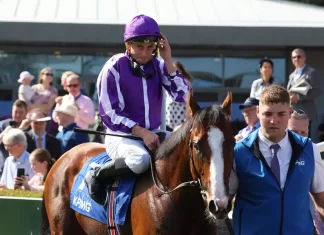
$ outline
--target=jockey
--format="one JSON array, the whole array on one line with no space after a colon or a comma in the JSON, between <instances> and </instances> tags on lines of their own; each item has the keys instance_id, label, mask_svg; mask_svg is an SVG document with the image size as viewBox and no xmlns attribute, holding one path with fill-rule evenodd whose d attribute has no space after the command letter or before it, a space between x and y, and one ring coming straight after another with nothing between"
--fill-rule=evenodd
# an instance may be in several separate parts
<instances>
[{"instance_id":1,"label":"jockey","mask_svg":"<svg viewBox=\"0 0 324 235\"><path fill-rule=\"evenodd\" d=\"M106 151L112 160L100 167L88 172L85 178L85 182L88 188L90 196L97 202L103 205L106 199L107 191L105 190L108 179L134 175L145 172L150 167L150 155L146 147L150 150L156 149L160 143L156 133L161 123L161 112L164 87L173 99L178 102L184 102L189 89L182 75L177 71L172 62L171 49L167 39L161 32L157 22L151 17L144 15L138 15L133 18L130 23L126 25L124 35L126 50L125 54L117 54L107 61L99 75L97 81L99 113L108 133L123 135L139 136L143 140L138 140L106 135L105 140ZM163 60L156 57L159 53Z\"/></svg>"}]
</instances>

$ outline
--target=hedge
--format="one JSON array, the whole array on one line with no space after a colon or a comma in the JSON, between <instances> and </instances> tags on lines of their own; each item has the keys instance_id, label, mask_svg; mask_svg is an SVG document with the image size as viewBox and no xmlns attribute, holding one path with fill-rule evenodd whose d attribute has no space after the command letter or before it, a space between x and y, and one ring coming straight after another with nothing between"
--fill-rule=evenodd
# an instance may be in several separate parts
<instances>
[{"instance_id":1,"label":"hedge","mask_svg":"<svg viewBox=\"0 0 324 235\"><path fill-rule=\"evenodd\" d=\"M16 197L20 197L37 198L42 198L43 192L44 191L37 191L19 190L0 190L0 196Z\"/></svg>"}]
</instances>

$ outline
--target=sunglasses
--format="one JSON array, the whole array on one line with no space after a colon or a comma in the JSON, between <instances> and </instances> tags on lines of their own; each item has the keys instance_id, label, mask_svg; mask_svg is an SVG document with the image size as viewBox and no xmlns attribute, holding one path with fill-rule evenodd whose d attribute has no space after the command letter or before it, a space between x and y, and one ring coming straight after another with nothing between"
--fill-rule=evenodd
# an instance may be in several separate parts
<instances>
[{"instance_id":1,"label":"sunglasses","mask_svg":"<svg viewBox=\"0 0 324 235\"><path fill-rule=\"evenodd\" d=\"M78 84L69 84L71 85L67 85L67 87L72 88L76 88L80 85Z\"/></svg>"},{"instance_id":2,"label":"sunglasses","mask_svg":"<svg viewBox=\"0 0 324 235\"><path fill-rule=\"evenodd\" d=\"M292 56L292 59L297 59L295 58L299 59L303 57L300 55L296 55L298 56Z\"/></svg>"},{"instance_id":3,"label":"sunglasses","mask_svg":"<svg viewBox=\"0 0 324 235\"><path fill-rule=\"evenodd\" d=\"M42 73L42 75L51 76L55 75L52 73Z\"/></svg>"}]
</instances>

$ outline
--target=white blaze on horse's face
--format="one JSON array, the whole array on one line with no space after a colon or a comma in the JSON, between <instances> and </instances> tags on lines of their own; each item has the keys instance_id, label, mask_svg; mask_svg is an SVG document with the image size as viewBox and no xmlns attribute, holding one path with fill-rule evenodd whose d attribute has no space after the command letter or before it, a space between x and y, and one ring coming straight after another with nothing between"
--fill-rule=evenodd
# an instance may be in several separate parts
<instances>
[{"instance_id":1,"label":"white blaze on horse's face","mask_svg":"<svg viewBox=\"0 0 324 235\"><path fill-rule=\"evenodd\" d=\"M220 129L215 127L211 127L208 132L208 140L211 151L210 175L210 187L211 191L209 197L209 201L213 200L216 204L219 209L226 209L228 202L228 198L226 193L226 189L224 183L224 168L223 149L223 145L224 137L223 133Z\"/></svg>"}]
</instances>

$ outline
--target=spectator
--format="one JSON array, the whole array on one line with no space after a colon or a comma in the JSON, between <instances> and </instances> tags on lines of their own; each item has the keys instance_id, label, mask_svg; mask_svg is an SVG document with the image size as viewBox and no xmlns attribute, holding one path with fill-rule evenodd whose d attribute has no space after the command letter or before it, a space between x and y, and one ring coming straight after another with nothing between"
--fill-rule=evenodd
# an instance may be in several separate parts
<instances>
[{"instance_id":1,"label":"spectator","mask_svg":"<svg viewBox=\"0 0 324 235\"><path fill-rule=\"evenodd\" d=\"M29 110L36 108L39 108L43 110L48 113L50 113L50 111L53 107L55 103L55 98L56 98L58 94L57 90L53 85L53 77L54 75L52 70L50 67L46 67L41 70L39 75L38 84L32 86L32 88L35 94L34 95L32 99L32 105L31 103L28 107Z\"/></svg>"},{"instance_id":2,"label":"spectator","mask_svg":"<svg viewBox=\"0 0 324 235\"><path fill-rule=\"evenodd\" d=\"M18 79L18 83L21 83L18 90L19 100L22 100L29 104L30 104L34 93L30 85L31 82L34 78L35 77L28 72L29 71L25 71L20 74L20 78Z\"/></svg>"},{"instance_id":3,"label":"spectator","mask_svg":"<svg viewBox=\"0 0 324 235\"><path fill-rule=\"evenodd\" d=\"M24 101L20 100L16 100L13 104L12 109L12 118L5 119L0 122L0 140L2 140L3 135L10 129L13 127L16 128L24 126L24 121L22 120L26 119L27 109L27 103ZM0 146L0 174L1 176L2 172L6 158L8 157L8 152L2 142L1 141ZM28 146L30 146L34 145L34 142L29 135L26 134L26 137Z\"/></svg>"},{"instance_id":4,"label":"spectator","mask_svg":"<svg viewBox=\"0 0 324 235\"><path fill-rule=\"evenodd\" d=\"M309 120L306 114L303 110L294 110L288 122L288 129L302 136L307 137L308 137L308 130Z\"/></svg>"},{"instance_id":5,"label":"spectator","mask_svg":"<svg viewBox=\"0 0 324 235\"><path fill-rule=\"evenodd\" d=\"M76 124L82 128L88 128L89 124L90 124L94 121L95 117L95 113L94 106L90 98L86 96L81 94L80 90L82 85L80 81L79 80L79 76L75 74L71 74L67 79L66 84L67 90L69 94L63 97L62 100L57 102L55 109L52 116L54 121L58 122L57 114L56 110L60 107L60 105L67 103L73 103L77 106L79 110L75 119Z\"/></svg>"},{"instance_id":6,"label":"spectator","mask_svg":"<svg viewBox=\"0 0 324 235\"><path fill-rule=\"evenodd\" d=\"M288 91L297 84L305 79L313 88L309 89L306 95L304 95L298 92L289 91L292 106L294 110L299 109L304 111L307 115L310 120L309 123L309 136L311 136L311 126L312 120L317 120L317 111L315 103L315 98L319 96L321 92L320 87L320 79L315 69L312 68L306 64L306 54L303 49L297 48L292 51L292 62L295 67L295 71L289 76L289 81L287 87Z\"/></svg>"},{"instance_id":7,"label":"spectator","mask_svg":"<svg viewBox=\"0 0 324 235\"><path fill-rule=\"evenodd\" d=\"M260 70L261 78L258 79L253 81L251 88L250 95L251 98L254 98L259 99L259 97L264 88L268 86L276 83L273 76L273 70L274 66L273 61L267 58L263 58L265 59L260 60L259 64Z\"/></svg>"},{"instance_id":8,"label":"spectator","mask_svg":"<svg viewBox=\"0 0 324 235\"><path fill-rule=\"evenodd\" d=\"M58 124L62 126L63 127L62 131L57 134L56 138L60 140L63 152L64 153L74 147L80 144L84 143L89 142L89 138L87 134L82 133L74 132L74 128L78 127L74 120L78 113L78 109L77 108L74 104L68 103L62 103L56 110L57 114L57 118Z\"/></svg>"},{"instance_id":9,"label":"spectator","mask_svg":"<svg viewBox=\"0 0 324 235\"><path fill-rule=\"evenodd\" d=\"M307 137L308 137L308 130L309 120L305 112L301 110L294 110L288 123L288 129L302 136ZM324 224L322 220L321 220L317 210L315 209L313 201L311 197L311 204L310 206L316 230L319 235L324 234ZM321 158L317 155L313 157L315 157L315 161L319 161L319 164Z\"/></svg>"},{"instance_id":10,"label":"spectator","mask_svg":"<svg viewBox=\"0 0 324 235\"><path fill-rule=\"evenodd\" d=\"M46 132L46 122L52 119L42 110L37 108L30 111L27 116L28 116L27 123L31 126L31 130L26 133L31 137L35 144L33 145L28 145L27 151L30 153L34 151L36 148L40 148L47 149L51 155L51 157L57 160L62 154L61 143L57 138L51 135Z\"/></svg>"},{"instance_id":11,"label":"spectator","mask_svg":"<svg viewBox=\"0 0 324 235\"><path fill-rule=\"evenodd\" d=\"M15 182L17 185L21 185L20 188L26 190L44 190L44 182L46 178L47 174L55 162L56 161L52 158L51 158L50 154L46 149L42 149L38 148L31 153L29 158L30 164L35 173L35 174L30 180L28 176L18 177L16 178Z\"/></svg>"},{"instance_id":12,"label":"spectator","mask_svg":"<svg viewBox=\"0 0 324 235\"><path fill-rule=\"evenodd\" d=\"M5 133L3 137L3 143L5 147L9 153L9 157L5 160L3 172L0 182L0 189L14 189L14 182L16 175L17 177L17 172L18 168L22 168L25 170L25 174L31 177L35 174L29 163L29 153L26 151L27 145L26 137L23 131L17 128L12 128Z\"/></svg>"},{"instance_id":13,"label":"spectator","mask_svg":"<svg viewBox=\"0 0 324 235\"><path fill-rule=\"evenodd\" d=\"M28 106L26 102L21 100L17 100L13 103L12 110L12 118L9 118L1 121L0 124L0 133L4 131L9 125L10 124L13 126L18 127L21 125L22 121L26 118L27 112L27 108Z\"/></svg>"},{"instance_id":14,"label":"spectator","mask_svg":"<svg viewBox=\"0 0 324 235\"><path fill-rule=\"evenodd\" d=\"M67 92L68 91L67 88L67 78L71 75L76 74L72 71L66 71L62 73L61 78L61 85L63 88L63 90ZM81 94L86 95L86 92L84 88L82 86L80 90ZM61 99L62 97L61 95L60 98L58 96L57 98ZM58 103L57 100L56 103Z\"/></svg>"},{"instance_id":15,"label":"spectator","mask_svg":"<svg viewBox=\"0 0 324 235\"><path fill-rule=\"evenodd\" d=\"M245 102L239 106L239 109L242 110L242 113L244 117L245 123L246 121L247 126L241 130L239 132L235 137L236 141L238 141L246 137L252 132L260 127L259 118L258 120L257 113L257 106L259 105L259 101L257 99L253 98L247 98Z\"/></svg>"},{"instance_id":16,"label":"spectator","mask_svg":"<svg viewBox=\"0 0 324 235\"><path fill-rule=\"evenodd\" d=\"M167 93L166 96L166 126L168 131L171 131L175 129L178 129L183 122L184 122L187 117L186 104L185 102L181 102L173 101L173 100L169 93ZM192 88L191 84L192 80L192 77L187 71L182 64L178 61L177 60L174 64L175 68L182 74L188 86L192 93Z\"/></svg>"},{"instance_id":17,"label":"spectator","mask_svg":"<svg viewBox=\"0 0 324 235\"><path fill-rule=\"evenodd\" d=\"M74 72L70 71L66 71L62 73L61 78L61 84L64 90L67 91L67 85L66 87L67 83L67 77L73 74L75 74ZM57 98L59 98L58 96Z\"/></svg>"}]
</instances>

